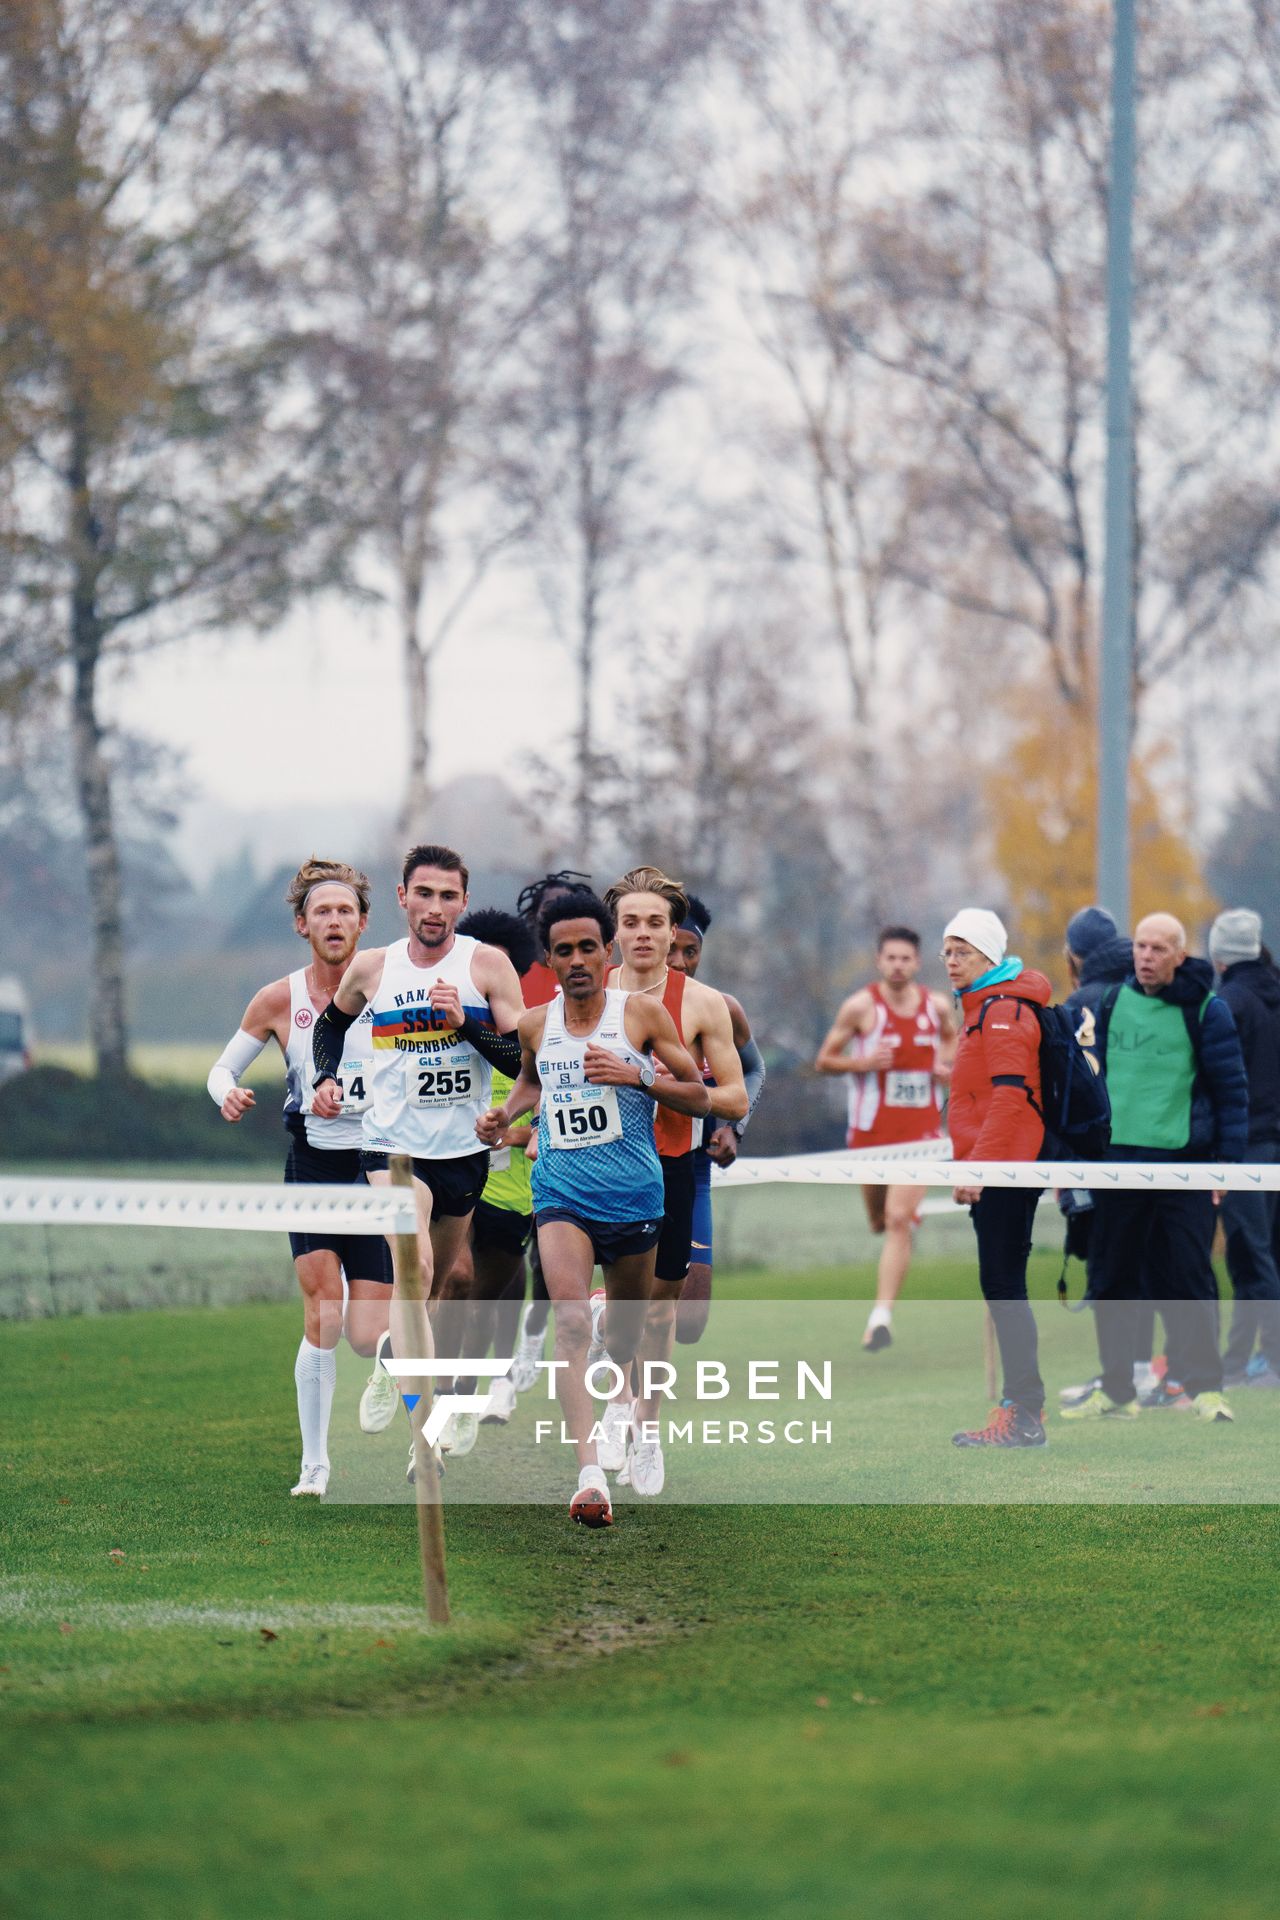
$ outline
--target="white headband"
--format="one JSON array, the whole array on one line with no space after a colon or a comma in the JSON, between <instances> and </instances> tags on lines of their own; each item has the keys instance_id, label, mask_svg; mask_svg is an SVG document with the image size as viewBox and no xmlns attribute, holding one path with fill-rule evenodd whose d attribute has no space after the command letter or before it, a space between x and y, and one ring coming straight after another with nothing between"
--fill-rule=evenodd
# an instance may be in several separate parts
<instances>
[{"instance_id":1,"label":"white headband","mask_svg":"<svg viewBox=\"0 0 1280 1920\"><path fill-rule=\"evenodd\" d=\"M337 879L317 881L309 887L297 911L300 917L305 915L312 895L323 886L339 886L350 893L361 913L365 911L356 888L349 883Z\"/></svg>"}]
</instances>

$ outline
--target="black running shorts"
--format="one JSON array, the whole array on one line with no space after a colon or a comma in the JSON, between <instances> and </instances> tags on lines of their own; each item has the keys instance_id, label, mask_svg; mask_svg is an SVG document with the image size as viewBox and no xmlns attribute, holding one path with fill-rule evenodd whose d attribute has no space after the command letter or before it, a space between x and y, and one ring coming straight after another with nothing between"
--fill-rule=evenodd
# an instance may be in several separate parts
<instances>
[{"instance_id":1,"label":"black running shorts","mask_svg":"<svg viewBox=\"0 0 1280 1920\"><path fill-rule=\"evenodd\" d=\"M691 1257L696 1184L694 1161L699 1148L682 1154L661 1157L664 1186L664 1218L658 1248L655 1277L669 1284L678 1284L687 1277Z\"/></svg>"},{"instance_id":2,"label":"black running shorts","mask_svg":"<svg viewBox=\"0 0 1280 1920\"><path fill-rule=\"evenodd\" d=\"M536 1222L539 1229L558 1222L568 1223L586 1234L591 1242L595 1260L602 1267L609 1267L622 1258L645 1254L654 1247L660 1237L661 1221L651 1221L618 1223L590 1220L567 1209L552 1207L537 1212Z\"/></svg>"},{"instance_id":3,"label":"black running shorts","mask_svg":"<svg viewBox=\"0 0 1280 1920\"><path fill-rule=\"evenodd\" d=\"M293 1259L315 1252L330 1252L336 1255L349 1281L368 1280L388 1285L394 1281L390 1252L385 1236L380 1232L365 1234L331 1234L306 1232L289 1234ZM359 1148L327 1150L315 1148L304 1135L292 1131L284 1178L286 1184L350 1184L363 1187L367 1184L361 1167L361 1153Z\"/></svg>"},{"instance_id":4,"label":"black running shorts","mask_svg":"<svg viewBox=\"0 0 1280 1920\"><path fill-rule=\"evenodd\" d=\"M490 1158L487 1149L480 1149L475 1153L447 1159L413 1158L413 1175L431 1191L433 1217L464 1217L474 1211L489 1176ZM365 1150L359 1155L365 1173L387 1169L389 1156L384 1152Z\"/></svg>"},{"instance_id":5,"label":"black running shorts","mask_svg":"<svg viewBox=\"0 0 1280 1920\"><path fill-rule=\"evenodd\" d=\"M533 1215L498 1207L481 1198L476 1207L472 1222L473 1241L477 1250L490 1248L517 1256L523 1254L530 1241L533 1227Z\"/></svg>"}]
</instances>

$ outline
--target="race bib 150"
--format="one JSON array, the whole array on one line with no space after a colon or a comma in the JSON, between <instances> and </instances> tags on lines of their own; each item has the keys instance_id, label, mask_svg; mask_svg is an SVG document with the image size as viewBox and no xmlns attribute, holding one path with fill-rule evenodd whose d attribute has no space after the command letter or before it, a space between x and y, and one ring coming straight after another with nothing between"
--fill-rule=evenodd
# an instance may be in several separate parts
<instances>
[{"instance_id":1,"label":"race bib 150","mask_svg":"<svg viewBox=\"0 0 1280 1920\"><path fill-rule=\"evenodd\" d=\"M573 1088L549 1090L543 1093L543 1104L547 1117L549 1142L553 1149L572 1149L610 1144L622 1140L623 1134L616 1087L587 1085Z\"/></svg>"}]
</instances>

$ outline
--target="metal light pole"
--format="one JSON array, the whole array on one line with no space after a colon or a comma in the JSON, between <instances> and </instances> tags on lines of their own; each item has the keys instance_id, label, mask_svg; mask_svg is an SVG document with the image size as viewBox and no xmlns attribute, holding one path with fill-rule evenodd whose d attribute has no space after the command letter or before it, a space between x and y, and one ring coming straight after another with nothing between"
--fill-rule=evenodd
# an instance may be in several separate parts
<instances>
[{"instance_id":1,"label":"metal light pole","mask_svg":"<svg viewBox=\"0 0 1280 1920\"><path fill-rule=\"evenodd\" d=\"M1111 157L1107 257L1108 354L1107 359L1107 450L1105 496L1105 557L1099 690L1097 896L1124 930L1130 925L1130 873L1128 781L1132 719L1132 423L1130 345L1132 294L1132 220L1135 144L1135 0L1114 0Z\"/></svg>"}]
</instances>

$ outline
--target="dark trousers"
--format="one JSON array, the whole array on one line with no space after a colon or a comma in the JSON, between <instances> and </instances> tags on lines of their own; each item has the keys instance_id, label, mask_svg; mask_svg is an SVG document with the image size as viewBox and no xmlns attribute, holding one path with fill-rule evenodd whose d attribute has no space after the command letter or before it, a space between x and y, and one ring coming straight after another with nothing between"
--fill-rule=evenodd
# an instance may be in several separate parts
<instances>
[{"instance_id":1,"label":"dark trousers","mask_svg":"<svg viewBox=\"0 0 1280 1920\"><path fill-rule=\"evenodd\" d=\"M1224 1369L1228 1375L1243 1373L1258 1341L1269 1364L1280 1372L1280 1270L1277 1266L1275 1240L1280 1194L1235 1192L1224 1195L1221 1212L1226 1242L1227 1266L1235 1298L1230 1335L1224 1357ZM1248 1164L1274 1164L1280 1156L1280 1149L1275 1142L1252 1142L1242 1158Z\"/></svg>"},{"instance_id":2,"label":"dark trousers","mask_svg":"<svg viewBox=\"0 0 1280 1920\"><path fill-rule=\"evenodd\" d=\"M1038 1367L1037 1325L1027 1296L1026 1273L1032 1240L1032 1227L1039 1191L984 1189L978 1202L970 1209L977 1239L980 1285L995 1327L1003 1371L1003 1398L1040 1417L1044 1404L1044 1389Z\"/></svg>"},{"instance_id":3,"label":"dark trousers","mask_svg":"<svg viewBox=\"0 0 1280 1920\"><path fill-rule=\"evenodd\" d=\"M1134 1399L1133 1369L1142 1317L1141 1293L1144 1281L1159 1302L1167 1332L1171 1371L1190 1395L1222 1389L1222 1365L1218 1350L1218 1293L1210 1257L1217 1214L1208 1192L1095 1192L1095 1213L1089 1263L1089 1291L1095 1310L1104 1392L1117 1404Z\"/></svg>"}]
</instances>

